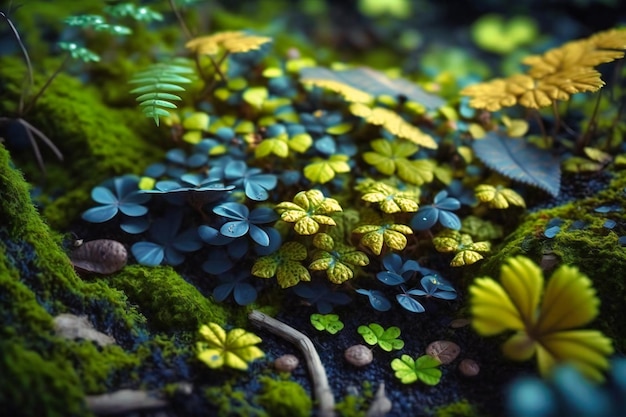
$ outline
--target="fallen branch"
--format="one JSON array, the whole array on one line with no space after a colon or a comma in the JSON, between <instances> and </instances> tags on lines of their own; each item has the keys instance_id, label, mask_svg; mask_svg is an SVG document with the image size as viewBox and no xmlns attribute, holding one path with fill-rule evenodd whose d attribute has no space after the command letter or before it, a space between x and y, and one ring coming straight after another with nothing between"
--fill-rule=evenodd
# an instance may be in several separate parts
<instances>
[{"instance_id":1,"label":"fallen branch","mask_svg":"<svg viewBox=\"0 0 626 417\"><path fill-rule=\"evenodd\" d=\"M335 417L335 404L334 397L330 388L325 370L318 354L312 342L307 336L284 323L254 309L247 318L256 326L264 329L296 345L302 353L307 364L313 385L314 395L318 403L319 410L318 417Z\"/></svg>"}]
</instances>

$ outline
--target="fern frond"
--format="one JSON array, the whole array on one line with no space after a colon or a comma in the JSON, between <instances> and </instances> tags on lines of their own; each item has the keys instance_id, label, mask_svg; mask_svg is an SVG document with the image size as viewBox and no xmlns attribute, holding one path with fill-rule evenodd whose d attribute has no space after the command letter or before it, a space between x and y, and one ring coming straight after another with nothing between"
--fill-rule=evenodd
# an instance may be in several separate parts
<instances>
[{"instance_id":1,"label":"fern frond","mask_svg":"<svg viewBox=\"0 0 626 417\"><path fill-rule=\"evenodd\" d=\"M178 107L171 101L181 101L181 97L170 92L180 92L186 89L179 84L184 84L191 83L192 79L188 77L195 72L181 60L177 60L171 63L157 63L150 66L144 70L136 73L129 82L133 84L138 84L138 87L129 92L133 94L140 94L136 99L141 107L144 114L148 117L152 117L158 127L160 116L166 117L171 115L166 109L173 109Z\"/></svg>"},{"instance_id":2,"label":"fern frond","mask_svg":"<svg viewBox=\"0 0 626 417\"><path fill-rule=\"evenodd\" d=\"M522 62L529 66L527 74L515 74L506 78L500 78L466 87L459 94L470 97L470 107L483 108L489 111L496 111L502 108L519 104L528 108L546 107L558 100L569 100L571 94L582 92L594 92L604 86L600 72L594 68L599 65L623 58L626 47L626 29L612 29L595 34L585 39L568 42L560 47L551 49L540 55L527 56Z\"/></svg>"},{"instance_id":3,"label":"fern frond","mask_svg":"<svg viewBox=\"0 0 626 417\"><path fill-rule=\"evenodd\" d=\"M229 53L243 53L258 49L263 45L272 41L272 39L267 37L252 35L239 31L225 31L206 36L197 37L187 42L185 46L194 52L199 55L216 55L222 49Z\"/></svg>"}]
</instances>

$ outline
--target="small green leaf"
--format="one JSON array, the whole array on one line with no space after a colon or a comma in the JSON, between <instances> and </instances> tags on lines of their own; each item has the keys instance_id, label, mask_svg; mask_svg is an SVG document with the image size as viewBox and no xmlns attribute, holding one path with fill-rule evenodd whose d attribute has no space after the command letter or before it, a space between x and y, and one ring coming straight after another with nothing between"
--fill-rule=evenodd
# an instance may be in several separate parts
<instances>
[{"instance_id":1,"label":"small green leaf","mask_svg":"<svg viewBox=\"0 0 626 417\"><path fill-rule=\"evenodd\" d=\"M402 383L407 384L412 383L419 380L428 385L434 386L439 383L442 373L440 369L438 369L440 362L428 355L424 355L414 360L408 355L402 355L401 358L392 359L391 368L395 371L395 375Z\"/></svg>"},{"instance_id":2,"label":"small green leaf","mask_svg":"<svg viewBox=\"0 0 626 417\"><path fill-rule=\"evenodd\" d=\"M376 323L371 323L367 326L360 326L357 330L362 336L367 344L373 345L378 344L384 351L401 350L404 346L404 342L398 338L401 332L399 328L395 326L392 326L386 330L380 325Z\"/></svg>"},{"instance_id":3,"label":"small green leaf","mask_svg":"<svg viewBox=\"0 0 626 417\"><path fill-rule=\"evenodd\" d=\"M338 315L334 314L328 314L324 315L315 313L310 316L310 320L312 324L317 330L322 331L326 331L331 334L336 334L344 328L344 324L340 320Z\"/></svg>"}]
</instances>

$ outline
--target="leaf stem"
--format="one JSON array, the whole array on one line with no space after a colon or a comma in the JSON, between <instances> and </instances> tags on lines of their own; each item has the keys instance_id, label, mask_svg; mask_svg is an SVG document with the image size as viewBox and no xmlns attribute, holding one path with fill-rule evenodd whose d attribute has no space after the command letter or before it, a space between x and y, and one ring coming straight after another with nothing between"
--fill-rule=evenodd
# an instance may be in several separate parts
<instances>
[{"instance_id":1,"label":"leaf stem","mask_svg":"<svg viewBox=\"0 0 626 417\"><path fill-rule=\"evenodd\" d=\"M68 53L63 61L51 76L47 79L45 83L32 99L28 103L22 113L26 113L32 109L35 105L38 100L51 84L55 78L59 75L64 68L66 64L71 58L71 54Z\"/></svg>"},{"instance_id":2,"label":"leaf stem","mask_svg":"<svg viewBox=\"0 0 626 417\"><path fill-rule=\"evenodd\" d=\"M254 310L249 313L248 318L253 325L266 330L296 345L300 350L304 356L306 362L312 379L315 396L318 402L319 408L318 417L335 417L335 404L334 397L330 388L325 370L318 354L310 338L290 326L259 311Z\"/></svg>"},{"instance_id":3,"label":"leaf stem","mask_svg":"<svg viewBox=\"0 0 626 417\"><path fill-rule=\"evenodd\" d=\"M587 146L592 135L595 131L596 125L596 120L602 93L602 90L599 90L597 98L591 118L585 131L578 139L576 146L576 152L579 153L581 152L583 148Z\"/></svg>"},{"instance_id":4,"label":"leaf stem","mask_svg":"<svg viewBox=\"0 0 626 417\"><path fill-rule=\"evenodd\" d=\"M22 90L20 97L18 108L18 114L23 115L24 101L26 96L27 96L30 89L34 83L34 78L32 64L29 55L17 29L11 20L4 12L0 12L0 17L4 18L9 26L18 44L26 62L28 79L28 83Z\"/></svg>"}]
</instances>

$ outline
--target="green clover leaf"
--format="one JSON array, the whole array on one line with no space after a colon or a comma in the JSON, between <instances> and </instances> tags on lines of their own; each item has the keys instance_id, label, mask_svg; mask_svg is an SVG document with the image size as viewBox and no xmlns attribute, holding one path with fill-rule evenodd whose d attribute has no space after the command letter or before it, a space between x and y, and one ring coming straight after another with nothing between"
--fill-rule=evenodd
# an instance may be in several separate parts
<instances>
[{"instance_id":1,"label":"green clover leaf","mask_svg":"<svg viewBox=\"0 0 626 417\"><path fill-rule=\"evenodd\" d=\"M442 372L439 368L440 362L436 359L428 355L419 356L416 361L408 355L405 354L398 358L392 360L391 367L395 372L395 376L404 384L409 384L419 380L428 385L434 386L438 384L441 378Z\"/></svg>"},{"instance_id":2,"label":"green clover leaf","mask_svg":"<svg viewBox=\"0 0 626 417\"><path fill-rule=\"evenodd\" d=\"M382 349L388 352L395 350L401 350L404 346L404 341L398 338L401 332L399 328L395 326L392 326L387 329L385 329L380 325L376 323L371 323L367 326L361 325L357 330L359 334L361 334L366 343L370 345L374 345L378 344Z\"/></svg>"}]
</instances>

